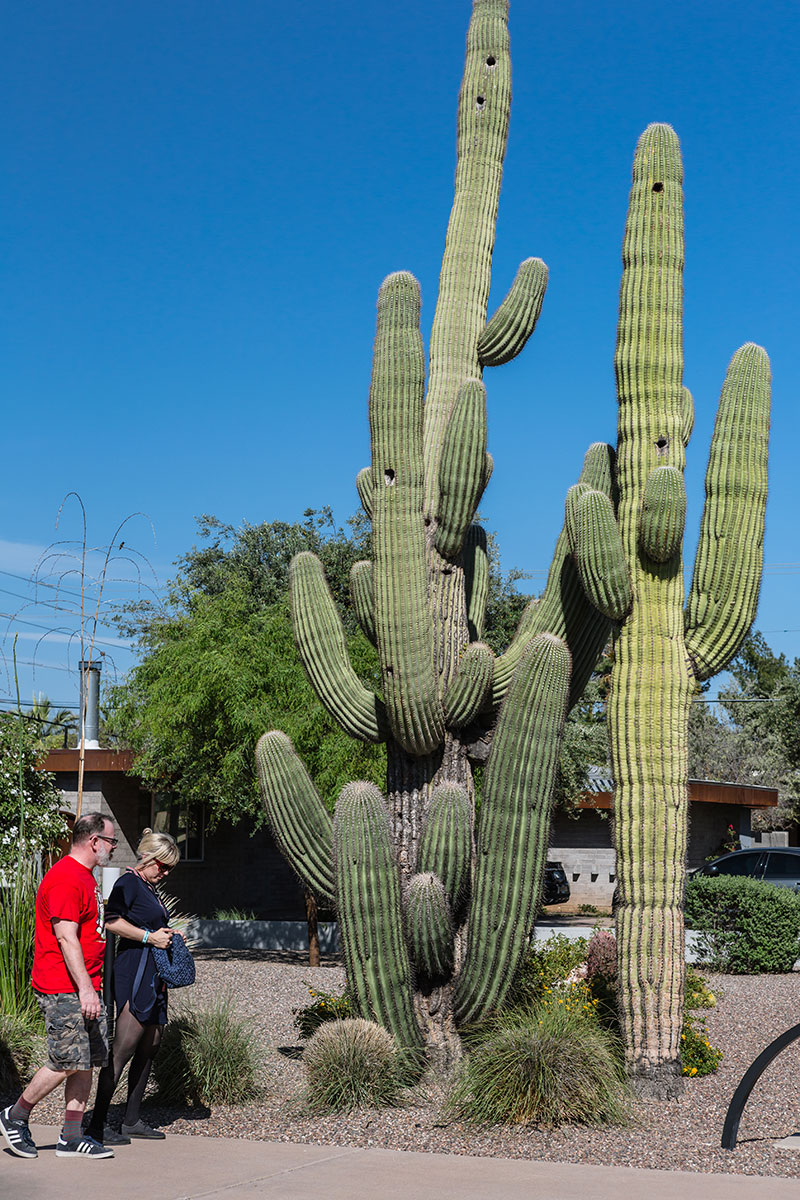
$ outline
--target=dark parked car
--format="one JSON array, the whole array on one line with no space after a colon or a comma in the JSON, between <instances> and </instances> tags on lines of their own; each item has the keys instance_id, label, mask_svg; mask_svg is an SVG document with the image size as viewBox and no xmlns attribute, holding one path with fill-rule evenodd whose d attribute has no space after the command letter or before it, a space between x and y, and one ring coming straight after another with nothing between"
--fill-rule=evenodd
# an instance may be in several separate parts
<instances>
[{"instance_id":1,"label":"dark parked car","mask_svg":"<svg viewBox=\"0 0 800 1200\"><path fill-rule=\"evenodd\" d=\"M740 850L726 854L703 866L691 874L716 875L741 875L780 886L792 888L800 892L800 847L760 847Z\"/></svg>"},{"instance_id":2,"label":"dark parked car","mask_svg":"<svg viewBox=\"0 0 800 1200\"><path fill-rule=\"evenodd\" d=\"M541 902L542 905L551 905L564 903L570 899L570 887L561 862L546 862L545 874Z\"/></svg>"}]
</instances>

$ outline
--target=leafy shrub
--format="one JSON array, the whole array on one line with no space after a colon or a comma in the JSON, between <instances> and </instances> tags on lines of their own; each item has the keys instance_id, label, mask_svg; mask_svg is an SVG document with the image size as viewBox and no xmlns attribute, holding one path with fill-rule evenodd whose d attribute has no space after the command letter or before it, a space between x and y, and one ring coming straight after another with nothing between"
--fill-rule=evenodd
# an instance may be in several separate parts
<instances>
[{"instance_id":1,"label":"leafy shrub","mask_svg":"<svg viewBox=\"0 0 800 1200\"><path fill-rule=\"evenodd\" d=\"M685 1010L681 1044L681 1053L682 1075L691 1077L706 1075L716 1071L723 1057L722 1051L713 1047L710 1042L705 1018L692 1016L690 1011Z\"/></svg>"},{"instance_id":2,"label":"leafy shrub","mask_svg":"<svg viewBox=\"0 0 800 1200\"><path fill-rule=\"evenodd\" d=\"M294 1017L293 1021L301 1039L310 1039L321 1025L332 1020L344 1020L354 1017L353 1006L348 994L329 993L314 987L303 981L312 999L312 1003L302 1008L293 1010Z\"/></svg>"},{"instance_id":3,"label":"leafy shrub","mask_svg":"<svg viewBox=\"0 0 800 1200\"><path fill-rule=\"evenodd\" d=\"M579 984L567 989L568 996L550 993L545 1002L536 1003L529 1008L509 1010L486 1022L480 1031L474 1031L470 1049L458 1073L445 1109L449 1115L474 1122L497 1124L537 1123L553 1127L565 1123L625 1123L630 1116L630 1096L619 1041L592 1015L586 985Z\"/></svg>"},{"instance_id":4,"label":"leafy shrub","mask_svg":"<svg viewBox=\"0 0 800 1200\"><path fill-rule=\"evenodd\" d=\"M236 1104L249 1098L256 1090L256 1078L259 1065L249 1022L235 1016L231 997L224 997L207 1008L181 1011L167 1024L159 1052L154 1059L153 1072L160 1100L170 1105L188 1102Z\"/></svg>"},{"instance_id":5,"label":"leafy shrub","mask_svg":"<svg viewBox=\"0 0 800 1200\"><path fill-rule=\"evenodd\" d=\"M587 948L587 939L582 937L572 940L561 934L553 934L544 942L532 942L528 948L521 964L509 1001L510 1006L527 1006L543 997L546 989L570 976L585 960Z\"/></svg>"},{"instance_id":6,"label":"leafy shrub","mask_svg":"<svg viewBox=\"0 0 800 1200\"><path fill-rule=\"evenodd\" d=\"M246 910L235 907L219 908L214 911L212 919L218 921L252 921L257 919L254 910Z\"/></svg>"},{"instance_id":7,"label":"leafy shrub","mask_svg":"<svg viewBox=\"0 0 800 1200\"><path fill-rule=\"evenodd\" d=\"M800 954L800 897L790 890L742 877L696 875L688 881L686 891L686 919L698 934L697 957L713 969L736 974L789 973Z\"/></svg>"},{"instance_id":8,"label":"leafy shrub","mask_svg":"<svg viewBox=\"0 0 800 1200\"><path fill-rule=\"evenodd\" d=\"M312 1036L304 1052L303 1060L308 1080L308 1105L315 1112L347 1111L357 1107L377 1107L398 1105L404 1088L411 1082L391 1034L379 1025L359 1018L350 1018L324 1023Z\"/></svg>"},{"instance_id":9,"label":"leafy shrub","mask_svg":"<svg viewBox=\"0 0 800 1200\"><path fill-rule=\"evenodd\" d=\"M0 1011L0 1098L16 1099L23 1086L46 1058L46 1041L39 1021L33 1014L23 1015L17 1013Z\"/></svg>"}]
</instances>

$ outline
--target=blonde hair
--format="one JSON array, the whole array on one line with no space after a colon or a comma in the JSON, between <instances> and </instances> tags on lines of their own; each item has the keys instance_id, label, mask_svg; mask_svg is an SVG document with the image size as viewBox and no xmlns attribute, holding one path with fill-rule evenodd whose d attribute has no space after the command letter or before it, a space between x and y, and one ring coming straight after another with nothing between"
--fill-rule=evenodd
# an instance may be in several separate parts
<instances>
[{"instance_id":1,"label":"blonde hair","mask_svg":"<svg viewBox=\"0 0 800 1200\"><path fill-rule=\"evenodd\" d=\"M171 868L175 866L180 860L180 851L174 839L170 834L163 832L155 832L147 827L144 831L136 850L137 865L146 865L151 862L158 861Z\"/></svg>"}]
</instances>

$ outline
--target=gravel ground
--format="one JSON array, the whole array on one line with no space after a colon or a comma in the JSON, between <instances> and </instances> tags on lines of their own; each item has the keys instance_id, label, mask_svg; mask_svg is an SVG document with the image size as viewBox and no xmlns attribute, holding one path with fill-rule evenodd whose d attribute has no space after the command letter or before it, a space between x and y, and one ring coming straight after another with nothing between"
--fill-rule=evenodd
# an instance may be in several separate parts
<instances>
[{"instance_id":1,"label":"gravel ground","mask_svg":"<svg viewBox=\"0 0 800 1200\"><path fill-rule=\"evenodd\" d=\"M266 953L240 951L206 951L198 953L198 979L186 998L194 1008L230 992L240 1014L252 1022L253 1038L263 1055L263 1087L257 1099L240 1107L166 1109L149 1100L144 1111L149 1120L170 1132L204 1136L222 1136L320 1144L334 1144L706 1172L800 1177L800 1151L775 1149L773 1142L800 1130L800 1042L791 1045L773 1062L751 1095L740 1126L737 1148L732 1153L719 1148L726 1107L746 1067L773 1038L800 1020L800 975L747 977L706 975L718 1000L717 1007L706 1012L711 1041L725 1056L717 1074L687 1081L683 1097L675 1101L640 1103L635 1124L625 1129L570 1126L553 1131L529 1127L478 1128L455 1122L443 1123L436 1090L421 1091L409 1106L397 1110L363 1111L340 1117L308 1117L302 1112L303 1064L279 1051L296 1043L291 1010L309 1002L305 981L326 991L342 991L345 973L336 962L313 970L292 955L281 961ZM36 1120L54 1123L60 1120L60 1104L50 1099L37 1108Z\"/></svg>"}]
</instances>

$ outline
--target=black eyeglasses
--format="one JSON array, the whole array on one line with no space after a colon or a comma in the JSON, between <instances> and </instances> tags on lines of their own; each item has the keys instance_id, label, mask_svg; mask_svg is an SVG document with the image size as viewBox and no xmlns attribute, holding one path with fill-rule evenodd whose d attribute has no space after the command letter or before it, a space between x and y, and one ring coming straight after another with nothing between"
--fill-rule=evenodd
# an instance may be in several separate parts
<instances>
[{"instance_id":1,"label":"black eyeglasses","mask_svg":"<svg viewBox=\"0 0 800 1200\"><path fill-rule=\"evenodd\" d=\"M119 843L119 839L115 837L110 837L103 835L98 834L94 836L108 842L112 848L117 847Z\"/></svg>"}]
</instances>

